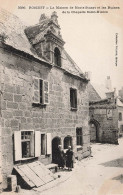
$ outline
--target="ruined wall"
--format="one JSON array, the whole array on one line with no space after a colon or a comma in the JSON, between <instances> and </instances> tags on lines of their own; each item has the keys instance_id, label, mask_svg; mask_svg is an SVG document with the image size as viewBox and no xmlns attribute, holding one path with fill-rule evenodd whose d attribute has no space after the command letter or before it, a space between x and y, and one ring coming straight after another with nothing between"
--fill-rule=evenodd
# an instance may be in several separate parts
<instances>
[{"instance_id":1,"label":"ruined wall","mask_svg":"<svg viewBox=\"0 0 123 195\"><path fill-rule=\"evenodd\" d=\"M3 164L2 171L4 183L4 189L6 186L6 179L7 175L11 174L12 169L14 164L13 159L14 148L13 143L13 135L14 131L27 130L38 130L42 132L52 132L52 139L56 136L60 136L63 144L64 137L68 135L72 136L73 140L73 149L77 155L76 142L76 127L82 127L83 137L83 144L82 148L79 152L79 159L88 156L90 152L89 149L89 144L90 136L89 138L88 119L89 114L88 99L88 93L86 89L86 84L79 80L77 80L66 75L65 75L61 69L57 67L53 67L52 69L41 64L39 64L33 61L8 52L0 48L0 59L2 75L1 82L2 82L1 86L2 94L1 99L2 111L2 116L1 120L2 126L2 160ZM32 96L33 76L49 81L49 104L44 107L38 106L32 104ZM77 88L77 97L78 107L77 111L71 111L70 104L70 87ZM51 156L49 157L44 156L39 159L46 164L51 162Z\"/></svg>"},{"instance_id":2,"label":"ruined wall","mask_svg":"<svg viewBox=\"0 0 123 195\"><path fill-rule=\"evenodd\" d=\"M97 132L99 136L99 140L97 141L105 143L110 143L117 144L118 142L118 110L115 108L111 108L112 112L112 118L110 119L107 118L107 109L105 108L93 108L95 109L90 109L90 118L95 120L99 123L99 127L97 127Z\"/></svg>"}]
</instances>

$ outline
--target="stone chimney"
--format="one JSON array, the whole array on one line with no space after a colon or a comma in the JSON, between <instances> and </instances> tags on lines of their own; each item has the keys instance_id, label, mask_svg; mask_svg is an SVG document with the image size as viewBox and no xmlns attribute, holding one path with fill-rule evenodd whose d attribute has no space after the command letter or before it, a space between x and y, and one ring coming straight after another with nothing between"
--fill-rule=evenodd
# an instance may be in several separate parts
<instances>
[{"instance_id":1,"label":"stone chimney","mask_svg":"<svg viewBox=\"0 0 123 195\"><path fill-rule=\"evenodd\" d=\"M110 76L107 76L106 83L106 88L108 91L112 91L112 86Z\"/></svg>"},{"instance_id":2,"label":"stone chimney","mask_svg":"<svg viewBox=\"0 0 123 195\"><path fill-rule=\"evenodd\" d=\"M91 79L92 72L90 71L86 72L85 71L85 76L88 80L92 80Z\"/></svg>"},{"instance_id":3,"label":"stone chimney","mask_svg":"<svg viewBox=\"0 0 123 195\"><path fill-rule=\"evenodd\" d=\"M116 97L116 89L115 87L113 91L112 88L112 86L110 76L107 76L106 85L106 93L105 93L107 98L110 99L115 99Z\"/></svg>"}]
</instances>

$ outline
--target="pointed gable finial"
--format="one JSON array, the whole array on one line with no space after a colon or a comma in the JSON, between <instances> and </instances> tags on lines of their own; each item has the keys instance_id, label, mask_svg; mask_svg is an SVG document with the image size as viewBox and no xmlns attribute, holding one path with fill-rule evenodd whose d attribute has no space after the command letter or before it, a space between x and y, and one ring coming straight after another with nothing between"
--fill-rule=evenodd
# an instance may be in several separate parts
<instances>
[{"instance_id":1,"label":"pointed gable finial","mask_svg":"<svg viewBox=\"0 0 123 195\"><path fill-rule=\"evenodd\" d=\"M56 23L58 23L57 17L58 19L57 12L54 11L51 16L51 19Z\"/></svg>"},{"instance_id":2,"label":"pointed gable finial","mask_svg":"<svg viewBox=\"0 0 123 195\"><path fill-rule=\"evenodd\" d=\"M39 24L40 23L44 20L48 18L46 16L43 12L43 15L42 13L39 20Z\"/></svg>"}]
</instances>

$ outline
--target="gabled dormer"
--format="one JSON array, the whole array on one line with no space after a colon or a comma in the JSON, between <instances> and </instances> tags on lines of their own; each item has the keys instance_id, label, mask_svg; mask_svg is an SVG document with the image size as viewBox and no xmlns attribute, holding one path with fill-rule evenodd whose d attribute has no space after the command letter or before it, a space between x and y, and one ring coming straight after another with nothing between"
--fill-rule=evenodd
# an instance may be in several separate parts
<instances>
[{"instance_id":1,"label":"gabled dormer","mask_svg":"<svg viewBox=\"0 0 123 195\"><path fill-rule=\"evenodd\" d=\"M65 43L62 38L60 31L61 30L59 25L58 22L58 17L56 12L53 12L50 18L49 18L44 14L42 14L37 25L29 27L25 29L25 32L28 38L36 52L39 57L42 57L46 59L51 63L58 66L62 66L62 56L64 43Z\"/></svg>"}]
</instances>

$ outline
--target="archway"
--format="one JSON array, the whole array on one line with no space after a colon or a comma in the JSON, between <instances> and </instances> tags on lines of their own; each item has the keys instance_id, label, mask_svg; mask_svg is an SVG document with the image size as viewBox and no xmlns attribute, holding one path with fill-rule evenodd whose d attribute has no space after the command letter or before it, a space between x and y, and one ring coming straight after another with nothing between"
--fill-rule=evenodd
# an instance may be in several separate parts
<instances>
[{"instance_id":1,"label":"archway","mask_svg":"<svg viewBox=\"0 0 123 195\"><path fill-rule=\"evenodd\" d=\"M72 149L72 137L70 136L68 136L64 138L64 149L68 149L68 146L71 146Z\"/></svg>"},{"instance_id":2,"label":"archway","mask_svg":"<svg viewBox=\"0 0 123 195\"><path fill-rule=\"evenodd\" d=\"M89 122L90 136L90 141L93 142L99 142L99 129L100 125L99 122L94 119L90 120Z\"/></svg>"},{"instance_id":3,"label":"archway","mask_svg":"<svg viewBox=\"0 0 123 195\"><path fill-rule=\"evenodd\" d=\"M58 160L58 147L61 143L61 139L59 137L55 137L52 141L52 162L57 164Z\"/></svg>"}]
</instances>

